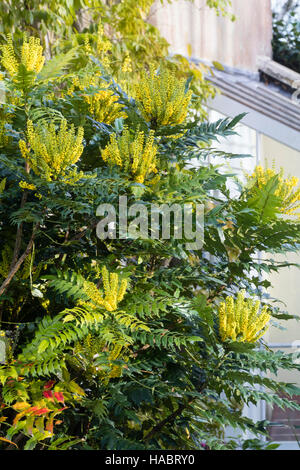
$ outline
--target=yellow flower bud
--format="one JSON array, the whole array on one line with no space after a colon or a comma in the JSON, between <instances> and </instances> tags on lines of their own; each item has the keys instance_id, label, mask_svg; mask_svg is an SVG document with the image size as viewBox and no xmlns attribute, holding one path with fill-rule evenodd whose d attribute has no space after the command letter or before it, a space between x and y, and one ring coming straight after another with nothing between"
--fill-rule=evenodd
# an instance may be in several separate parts
<instances>
[{"instance_id":1,"label":"yellow flower bud","mask_svg":"<svg viewBox=\"0 0 300 470\"><path fill-rule=\"evenodd\" d=\"M3 66L12 77L16 75L18 72L21 64L29 71L35 72L37 74L40 72L44 64L45 59L43 55L43 49L40 43L40 39L38 38L30 37L29 40L25 38L22 45L20 53L20 61L17 60L14 48L11 34L8 34L6 44L1 47L2 55L1 62Z\"/></svg>"},{"instance_id":2,"label":"yellow flower bud","mask_svg":"<svg viewBox=\"0 0 300 470\"><path fill-rule=\"evenodd\" d=\"M221 302L218 309L219 319L219 331L222 341L229 340L233 341L254 343L263 336L267 329L267 325L271 317L266 306L262 309L259 315L260 301L258 300L254 302L251 298L245 298L245 291L241 290L238 294L236 300L232 297L227 297L225 302Z\"/></svg>"},{"instance_id":3,"label":"yellow flower bud","mask_svg":"<svg viewBox=\"0 0 300 470\"><path fill-rule=\"evenodd\" d=\"M300 208L300 188L295 189L300 181L296 177L286 178L283 177L283 168L279 173L272 169L265 169L259 165L255 169L252 175L248 175L249 195L254 197L259 195L259 190L263 189L266 184L277 175L277 185L275 189L274 194L279 200L280 205L279 209L282 214L296 216L300 217L300 213L296 211Z\"/></svg>"},{"instance_id":4,"label":"yellow flower bud","mask_svg":"<svg viewBox=\"0 0 300 470\"><path fill-rule=\"evenodd\" d=\"M134 87L133 93L139 108L145 119L155 127L169 125L177 125L183 123L187 115L188 108L192 94L191 90L186 92L184 80L179 80L169 71L165 69L158 74L155 73L155 68L151 66L149 76L145 71L138 83Z\"/></svg>"},{"instance_id":5,"label":"yellow flower bud","mask_svg":"<svg viewBox=\"0 0 300 470\"><path fill-rule=\"evenodd\" d=\"M34 126L30 119L27 123L27 138L28 146L24 140L19 141L20 150L23 157L29 164L32 169L36 174L41 176L48 180L56 179L58 175L65 174L66 169L77 162L83 151L83 147L82 143L83 137L83 128L79 127L76 135L73 123L68 130L67 120L62 120L59 129L56 129L54 122Z\"/></svg>"},{"instance_id":6,"label":"yellow flower bud","mask_svg":"<svg viewBox=\"0 0 300 470\"><path fill-rule=\"evenodd\" d=\"M110 142L102 152L101 155L104 161L111 165L117 165L124 169L124 171L131 173L135 181L142 184L151 173L156 173L156 160L157 148L154 143L154 134L152 130L146 138L144 132L137 130L134 135L130 135L129 129L125 126L122 134L123 135L117 138L116 134L111 135Z\"/></svg>"},{"instance_id":7,"label":"yellow flower bud","mask_svg":"<svg viewBox=\"0 0 300 470\"><path fill-rule=\"evenodd\" d=\"M90 301L96 306L103 307L109 311L113 311L117 310L118 305L123 299L127 288L128 282L125 278L120 282L118 273L109 273L105 265L101 270L102 276L102 281L104 293L101 292L94 283L86 280L84 282L83 288L85 293L89 298Z\"/></svg>"}]
</instances>

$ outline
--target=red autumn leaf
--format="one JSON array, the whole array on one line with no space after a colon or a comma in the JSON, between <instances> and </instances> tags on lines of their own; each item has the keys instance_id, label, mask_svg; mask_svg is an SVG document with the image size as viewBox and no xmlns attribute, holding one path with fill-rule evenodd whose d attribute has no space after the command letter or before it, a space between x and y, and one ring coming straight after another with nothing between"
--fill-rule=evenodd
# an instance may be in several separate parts
<instances>
[{"instance_id":1,"label":"red autumn leaf","mask_svg":"<svg viewBox=\"0 0 300 470\"><path fill-rule=\"evenodd\" d=\"M50 409L46 408L42 408L38 409L34 411L33 412L34 415L39 416L47 413L51 411Z\"/></svg>"},{"instance_id":2,"label":"red autumn leaf","mask_svg":"<svg viewBox=\"0 0 300 470\"><path fill-rule=\"evenodd\" d=\"M57 412L60 412L66 409L68 409L68 408L66 405L65 407L58 409Z\"/></svg>"},{"instance_id":3,"label":"red autumn leaf","mask_svg":"<svg viewBox=\"0 0 300 470\"><path fill-rule=\"evenodd\" d=\"M49 391L44 391L43 394L44 397L53 401L53 393L50 389Z\"/></svg>"},{"instance_id":4,"label":"red autumn leaf","mask_svg":"<svg viewBox=\"0 0 300 470\"><path fill-rule=\"evenodd\" d=\"M54 392L54 395L57 401L63 403L64 403L64 396L62 392Z\"/></svg>"},{"instance_id":5,"label":"red autumn leaf","mask_svg":"<svg viewBox=\"0 0 300 470\"><path fill-rule=\"evenodd\" d=\"M18 448L17 444L5 438L1 437L0 436L0 440L10 444L13 445Z\"/></svg>"},{"instance_id":6,"label":"red autumn leaf","mask_svg":"<svg viewBox=\"0 0 300 470\"><path fill-rule=\"evenodd\" d=\"M55 382L54 380L49 380L44 386L44 390L50 390L53 386Z\"/></svg>"},{"instance_id":7,"label":"red autumn leaf","mask_svg":"<svg viewBox=\"0 0 300 470\"><path fill-rule=\"evenodd\" d=\"M15 384L16 380L13 378L9 377L7 381L6 380L6 385L12 386L10 385Z\"/></svg>"},{"instance_id":8,"label":"red autumn leaf","mask_svg":"<svg viewBox=\"0 0 300 470\"><path fill-rule=\"evenodd\" d=\"M50 432L53 433L53 419L50 419L47 423L46 428L45 426L45 430Z\"/></svg>"}]
</instances>

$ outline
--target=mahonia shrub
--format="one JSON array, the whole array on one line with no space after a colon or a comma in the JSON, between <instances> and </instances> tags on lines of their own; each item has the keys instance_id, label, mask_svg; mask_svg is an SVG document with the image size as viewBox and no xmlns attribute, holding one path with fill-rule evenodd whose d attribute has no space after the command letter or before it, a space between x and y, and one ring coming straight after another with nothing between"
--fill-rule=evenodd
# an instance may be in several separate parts
<instances>
[{"instance_id":1,"label":"mahonia shrub","mask_svg":"<svg viewBox=\"0 0 300 470\"><path fill-rule=\"evenodd\" d=\"M268 436L268 422L255 422L243 415L243 406L263 400L283 408L300 409L295 396L300 392L294 384L280 382L269 375L281 369L300 370L296 356L272 351L265 344L264 333L279 319L295 318L280 310L265 291L271 284L261 274L279 270L281 265L265 257L258 263L255 255L259 251L281 253L296 251L299 245L299 221L295 216L299 198L296 179L283 178L282 173L259 167L248 177L239 194L232 197L226 186L234 176L212 162L215 151L209 144L221 137L232 135L243 115L213 123L202 122L203 114L195 113L199 96L170 68L150 66L136 72L140 86L129 80L134 66L127 57L122 71L114 70L114 54L108 54L112 45L101 30L100 35L77 38L76 61L69 49L45 61L38 39L28 37L19 47L10 36L1 50L1 79L7 91L7 102L1 105L0 210L1 253L0 258L0 446L4 449L62 450L67 449L238 449L247 430L260 439ZM147 236L125 236L120 227L116 227L118 236L97 237L98 208L101 204L119 207L120 196L127 197L128 206L138 203L144 208L177 203L182 209L188 203L195 215L196 203L204 206L204 247L190 247L186 238L179 239L171 233L169 239ZM219 151L225 164L236 156ZM236 438L229 438L226 433L229 426L236 430Z\"/></svg>"}]
</instances>

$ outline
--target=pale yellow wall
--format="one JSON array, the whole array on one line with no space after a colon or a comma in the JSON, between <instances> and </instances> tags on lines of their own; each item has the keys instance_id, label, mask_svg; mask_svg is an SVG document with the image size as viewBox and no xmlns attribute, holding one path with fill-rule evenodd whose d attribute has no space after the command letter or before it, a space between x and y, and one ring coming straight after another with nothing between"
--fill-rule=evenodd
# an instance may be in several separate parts
<instances>
[{"instance_id":1,"label":"pale yellow wall","mask_svg":"<svg viewBox=\"0 0 300 470\"><path fill-rule=\"evenodd\" d=\"M293 267L288 268L282 268L278 274L271 274L268 278L273 285L268 291L271 295L284 301L286 305L285 309L291 314L300 316L300 269ZM274 160L276 169L283 167L286 175L296 176L300 179L300 153L285 146L265 136L262 136L262 163L272 167ZM282 321L278 322L287 330L280 330L276 328L272 328L269 333L269 342L284 343L288 343L299 340L300 345L300 321L289 320L291 321ZM291 253L286 257L280 256L272 257L283 262L287 260L294 263L300 263L300 254Z\"/></svg>"},{"instance_id":2,"label":"pale yellow wall","mask_svg":"<svg viewBox=\"0 0 300 470\"><path fill-rule=\"evenodd\" d=\"M272 35L272 17L270 0L232 0L232 11L236 17L236 21L232 22L228 17L217 16L215 11L206 6L206 0L197 0L193 2L185 0L177 0L170 4L165 0L162 6L161 0L156 0L149 17L149 21L157 27L170 44L170 48L172 52L188 55L188 44L191 49L191 54L194 58L220 62L228 66L235 67L255 72L257 71L257 56L266 56L271 57L272 53L271 43Z\"/></svg>"}]
</instances>

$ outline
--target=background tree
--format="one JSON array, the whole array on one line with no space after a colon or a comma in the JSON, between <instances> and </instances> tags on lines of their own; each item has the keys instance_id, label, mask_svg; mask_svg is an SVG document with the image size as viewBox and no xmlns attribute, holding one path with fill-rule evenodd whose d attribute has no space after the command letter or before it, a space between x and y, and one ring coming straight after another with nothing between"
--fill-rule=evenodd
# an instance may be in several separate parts
<instances>
[{"instance_id":1,"label":"background tree","mask_svg":"<svg viewBox=\"0 0 300 470\"><path fill-rule=\"evenodd\" d=\"M273 50L273 56L274 60L291 69L299 73L300 73L300 11L298 2L289 1L284 4L282 8L273 12L273 38L272 42Z\"/></svg>"}]
</instances>

